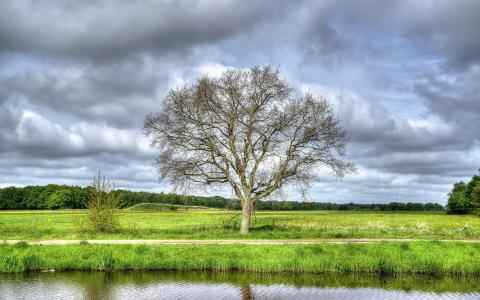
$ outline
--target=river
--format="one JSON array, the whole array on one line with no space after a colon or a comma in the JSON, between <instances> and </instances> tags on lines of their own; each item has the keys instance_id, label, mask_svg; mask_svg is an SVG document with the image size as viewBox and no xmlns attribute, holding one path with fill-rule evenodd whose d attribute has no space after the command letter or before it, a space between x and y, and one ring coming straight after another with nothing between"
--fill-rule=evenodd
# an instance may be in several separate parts
<instances>
[{"instance_id":1,"label":"river","mask_svg":"<svg viewBox=\"0 0 480 300\"><path fill-rule=\"evenodd\" d=\"M417 276L384 277L365 275L324 275L302 274L267 274L231 272L125 272L36 272L38 273L0 274L0 299L172 299L368 299L480 299L480 278L437 277Z\"/></svg>"}]
</instances>

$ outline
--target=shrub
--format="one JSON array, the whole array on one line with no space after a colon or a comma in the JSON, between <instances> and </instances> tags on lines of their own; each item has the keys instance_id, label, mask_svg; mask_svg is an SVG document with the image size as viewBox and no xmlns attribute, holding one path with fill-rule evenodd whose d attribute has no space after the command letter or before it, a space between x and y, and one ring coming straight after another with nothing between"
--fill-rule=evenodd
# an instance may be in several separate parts
<instances>
[{"instance_id":1,"label":"shrub","mask_svg":"<svg viewBox=\"0 0 480 300\"><path fill-rule=\"evenodd\" d=\"M88 218L95 231L110 232L115 231L118 227L118 214L120 203L118 194L112 192L114 188L114 184L104 176L102 176L100 170L97 175L93 180L92 184L89 189L89 192L86 204Z\"/></svg>"},{"instance_id":2,"label":"shrub","mask_svg":"<svg viewBox=\"0 0 480 300\"><path fill-rule=\"evenodd\" d=\"M28 243L24 241L20 241L16 243L15 242L15 247L20 248L26 248L28 247Z\"/></svg>"}]
</instances>

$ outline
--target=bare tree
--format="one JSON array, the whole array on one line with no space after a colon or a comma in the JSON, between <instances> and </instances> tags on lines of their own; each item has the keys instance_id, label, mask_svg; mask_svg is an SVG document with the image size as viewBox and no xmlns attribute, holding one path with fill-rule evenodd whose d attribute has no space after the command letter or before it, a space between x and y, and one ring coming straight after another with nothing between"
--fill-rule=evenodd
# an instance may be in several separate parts
<instances>
[{"instance_id":1,"label":"bare tree","mask_svg":"<svg viewBox=\"0 0 480 300\"><path fill-rule=\"evenodd\" d=\"M339 125L331 104L324 99L317 99L312 94L296 95L294 90L281 78L278 70L267 67L254 67L248 70L228 70L219 78L200 77L194 85L171 90L164 100L160 112L149 114L146 118L144 128L146 135L152 138L152 146L159 148L160 154L156 162L162 179L168 179L176 186L188 183L194 183L204 185L230 185L242 205L242 218L240 232L245 234L249 231L251 215L255 202L269 196L287 186L296 183L303 192L307 185L318 173L318 167L325 166L331 170L334 176L340 178L350 171L355 171L355 166L350 162L339 159L343 154L348 138L346 133Z\"/></svg>"}]
</instances>

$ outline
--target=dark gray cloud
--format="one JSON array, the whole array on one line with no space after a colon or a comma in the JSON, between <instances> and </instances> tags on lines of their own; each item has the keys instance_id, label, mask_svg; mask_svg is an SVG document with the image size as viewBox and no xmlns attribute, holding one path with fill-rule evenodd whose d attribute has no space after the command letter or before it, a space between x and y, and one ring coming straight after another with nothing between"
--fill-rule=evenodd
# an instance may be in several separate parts
<instances>
[{"instance_id":1,"label":"dark gray cloud","mask_svg":"<svg viewBox=\"0 0 480 300\"><path fill-rule=\"evenodd\" d=\"M407 153L440 152L451 150L467 150L472 146L472 142L459 133L455 125L441 124L434 126L417 126L405 118L395 116L386 109L377 105L372 101L357 97L354 95L340 92L336 95L330 96L336 99L336 104L339 118L343 120L343 125L349 132L351 136L351 142L356 143L366 148L361 151L361 156L369 154L375 156L395 152Z\"/></svg>"},{"instance_id":2,"label":"dark gray cloud","mask_svg":"<svg viewBox=\"0 0 480 300\"><path fill-rule=\"evenodd\" d=\"M403 174L413 174L420 175L420 178L426 175L431 175L442 174L443 176L456 177L461 177L465 174L476 172L475 171L474 165L480 165L480 160L452 151L447 151L439 153L422 153L424 155L399 153L387 154L373 158L364 158L363 161L364 165L379 170Z\"/></svg>"},{"instance_id":3,"label":"dark gray cloud","mask_svg":"<svg viewBox=\"0 0 480 300\"><path fill-rule=\"evenodd\" d=\"M8 98L20 98L28 102L33 106L50 109L58 113L66 113L85 120L107 122L121 127L132 126L141 126L145 113L152 109L156 98L157 89L165 88L165 84L168 80L168 74L158 74L148 70L143 60L136 59L121 63L98 66L90 65L85 67L55 68L51 70L32 70L7 76L0 78L0 93Z\"/></svg>"},{"instance_id":4,"label":"dark gray cloud","mask_svg":"<svg viewBox=\"0 0 480 300\"><path fill-rule=\"evenodd\" d=\"M92 60L99 62L121 59L127 56L148 53L182 52L197 44L205 44L233 36L239 32L252 29L258 23L276 12L276 1L191 1L81 1L56 0L43 2L27 1L2 1L0 8L0 51L10 53L20 52Z\"/></svg>"},{"instance_id":5,"label":"dark gray cloud","mask_svg":"<svg viewBox=\"0 0 480 300\"><path fill-rule=\"evenodd\" d=\"M479 1L351 1L340 3L336 1L81 1L56 0L39 2L26 0L0 2L0 185L51 183L87 184L98 169L102 169L123 187L134 189L168 190L168 184L157 182L157 175L152 163L155 153L140 132L146 113L159 109L160 101L169 89L192 82L200 73L217 74L229 67L245 68L260 64L278 65L288 81L300 90L307 90L333 101L343 125L352 136L346 154L358 164L361 173L338 182L319 169L320 178L312 187L310 199L326 201L434 201L445 203L445 196L453 182L469 178L480 165L480 36L475 32L480 26ZM293 191L289 197L299 199Z\"/></svg>"},{"instance_id":6,"label":"dark gray cloud","mask_svg":"<svg viewBox=\"0 0 480 300\"><path fill-rule=\"evenodd\" d=\"M473 0L452 1L444 0L436 1L416 0L400 1L381 1L370 0L366 1L350 1L347 8L332 1L322 2L320 9L327 11L330 17L338 20L339 27L344 28L357 36L369 39L372 43L380 45L401 39L405 39L411 42L411 46L426 55L439 57L447 61L450 66L457 68L465 68L472 64L480 64L480 36L475 33L475 28L480 27L480 20L477 15L480 10L480 2Z\"/></svg>"},{"instance_id":7,"label":"dark gray cloud","mask_svg":"<svg viewBox=\"0 0 480 300\"><path fill-rule=\"evenodd\" d=\"M444 121L449 122L455 125L459 135L462 136L472 144L476 141L480 141L480 120L479 116L480 108L480 64L472 66L467 70L457 73L450 73L430 72L421 77L416 87L416 92L423 97L425 104L431 112L441 117Z\"/></svg>"},{"instance_id":8,"label":"dark gray cloud","mask_svg":"<svg viewBox=\"0 0 480 300\"><path fill-rule=\"evenodd\" d=\"M4 100L0 100L0 130L6 133L7 133L7 130L10 130L14 128L17 123L18 117L18 112L13 108L11 103L6 101L5 97Z\"/></svg>"}]
</instances>

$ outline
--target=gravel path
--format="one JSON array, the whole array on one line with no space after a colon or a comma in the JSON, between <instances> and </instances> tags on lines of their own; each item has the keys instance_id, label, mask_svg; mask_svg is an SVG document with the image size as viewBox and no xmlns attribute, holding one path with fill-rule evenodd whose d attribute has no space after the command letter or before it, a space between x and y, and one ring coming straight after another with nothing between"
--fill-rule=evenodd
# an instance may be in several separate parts
<instances>
[{"instance_id":1,"label":"gravel path","mask_svg":"<svg viewBox=\"0 0 480 300\"><path fill-rule=\"evenodd\" d=\"M173 239L155 240L28 240L24 241L31 245L59 245L78 244L82 242L86 242L90 244L137 244L160 245L192 245L199 244L226 245L237 244L258 245L262 245L303 244L310 244L325 243L334 244L357 243L393 242L406 242L427 241L431 241L433 240L417 239L397 239L380 238L376 239L282 239L270 240L248 239L243 240L235 239L203 240L177 240ZM480 243L480 240L434 240L441 242L479 243ZM16 244L22 240L3 240L3 243L10 244Z\"/></svg>"}]
</instances>

